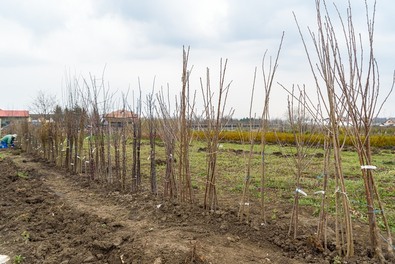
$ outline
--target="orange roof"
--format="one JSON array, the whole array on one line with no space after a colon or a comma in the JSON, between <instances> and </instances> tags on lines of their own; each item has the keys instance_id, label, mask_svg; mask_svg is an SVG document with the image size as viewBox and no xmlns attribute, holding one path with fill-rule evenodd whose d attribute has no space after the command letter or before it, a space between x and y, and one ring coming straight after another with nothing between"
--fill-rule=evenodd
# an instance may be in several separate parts
<instances>
[{"instance_id":1,"label":"orange roof","mask_svg":"<svg viewBox=\"0 0 395 264\"><path fill-rule=\"evenodd\" d=\"M137 118L138 116L131 111L122 110L118 110L113 112L112 112L105 115L105 117L110 118Z\"/></svg>"},{"instance_id":2,"label":"orange roof","mask_svg":"<svg viewBox=\"0 0 395 264\"><path fill-rule=\"evenodd\" d=\"M1 110L0 108L0 117L20 117L18 118L26 117L24 118L29 117L29 111L25 110Z\"/></svg>"}]
</instances>

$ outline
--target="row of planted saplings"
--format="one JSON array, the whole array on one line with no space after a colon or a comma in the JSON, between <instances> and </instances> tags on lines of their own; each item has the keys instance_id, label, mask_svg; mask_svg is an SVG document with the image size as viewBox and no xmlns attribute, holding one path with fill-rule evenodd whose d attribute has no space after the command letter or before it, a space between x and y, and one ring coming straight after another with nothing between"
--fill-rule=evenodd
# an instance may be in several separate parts
<instances>
[{"instance_id":1,"label":"row of planted saplings","mask_svg":"<svg viewBox=\"0 0 395 264\"><path fill-rule=\"evenodd\" d=\"M85 112L81 111L70 113L70 110L57 120L44 121L35 124L27 122L21 123L18 128L19 139L21 148L26 152L44 160L58 167L66 169L69 172L76 174L85 174L92 180L99 180L107 183L119 185L122 189L126 189L126 175L128 166L126 157L127 151L126 149L127 139L133 138L133 157L139 156L136 152L140 150L141 133L134 130L141 130L140 124L130 124L126 123L116 127L105 125L101 122L95 125ZM132 157L132 175L136 179L137 165L137 160ZM134 179L132 182L132 187L142 181ZM140 139L135 137L139 135Z\"/></svg>"}]
</instances>

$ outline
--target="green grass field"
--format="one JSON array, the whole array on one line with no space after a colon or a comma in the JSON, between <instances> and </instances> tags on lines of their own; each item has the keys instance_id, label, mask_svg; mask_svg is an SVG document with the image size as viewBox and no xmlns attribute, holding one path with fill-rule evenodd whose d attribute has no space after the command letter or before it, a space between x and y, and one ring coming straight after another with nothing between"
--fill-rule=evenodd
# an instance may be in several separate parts
<instances>
[{"instance_id":1,"label":"green grass field","mask_svg":"<svg viewBox=\"0 0 395 264\"><path fill-rule=\"evenodd\" d=\"M278 203L292 205L295 188L294 164L289 154L293 152L293 147L281 147L277 144L266 145L265 151L267 203L272 205ZM229 197L241 197L244 180L246 176L247 152L250 145L222 142L219 149L217 164L217 189L220 201L225 200ZM374 172L375 178L392 232L395 232L395 162L393 150L388 149L374 149L374 165L378 167ZM364 193L364 187L357 155L350 147L346 151L342 151L343 169L347 190L347 195L353 211L357 212L354 217L366 223L367 211ZM305 168L299 187L308 194L300 199L300 205L311 208L315 215L318 215L321 200L321 196L313 193L322 190L323 178L323 157L316 153L323 153L323 148L312 149L308 158L311 165ZM190 161L193 186L201 195L204 191L206 178L206 152L202 149L206 146L204 141L194 140L190 146ZM260 167L261 158L259 145L255 145L252 163L251 174L252 179L250 189L252 199L260 197ZM144 141L142 147L142 170L147 180L149 172L148 143ZM334 200L335 184L332 172L329 181L328 198L330 202L329 210L334 213ZM165 160L164 148L159 145L156 147L157 159ZM158 184L161 188L161 178L164 174L165 166L157 166ZM383 227L379 210L375 210L378 216L380 226Z\"/></svg>"}]
</instances>

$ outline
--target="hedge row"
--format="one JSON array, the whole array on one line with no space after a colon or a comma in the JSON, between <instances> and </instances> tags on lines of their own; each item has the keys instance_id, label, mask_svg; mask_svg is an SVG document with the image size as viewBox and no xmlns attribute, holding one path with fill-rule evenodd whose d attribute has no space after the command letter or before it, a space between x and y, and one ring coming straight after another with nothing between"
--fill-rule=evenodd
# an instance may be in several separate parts
<instances>
[{"instance_id":1,"label":"hedge row","mask_svg":"<svg viewBox=\"0 0 395 264\"><path fill-rule=\"evenodd\" d=\"M261 141L261 133L257 132L239 131L223 131L220 135L221 141L226 142L248 142L251 135L257 143ZM267 132L265 138L267 143L271 144L275 144L279 142L286 144L295 144L295 138L293 134L288 132ZM381 148L391 148L395 147L395 135L371 135L371 146ZM194 137L199 140L204 140L206 136L203 131L194 131ZM345 139L345 145L352 146L352 141L350 136L341 135L340 140L343 142ZM324 140L324 134L315 134L313 136L315 141L320 144L323 144ZM311 139L312 135L310 134L305 134L301 137L307 139Z\"/></svg>"}]
</instances>

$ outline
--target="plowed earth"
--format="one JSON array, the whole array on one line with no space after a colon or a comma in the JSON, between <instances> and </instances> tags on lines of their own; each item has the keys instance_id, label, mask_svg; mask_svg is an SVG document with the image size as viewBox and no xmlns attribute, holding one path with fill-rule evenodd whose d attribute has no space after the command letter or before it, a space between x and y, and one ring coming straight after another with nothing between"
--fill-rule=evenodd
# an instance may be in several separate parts
<instances>
[{"instance_id":1,"label":"plowed earth","mask_svg":"<svg viewBox=\"0 0 395 264\"><path fill-rule=\"evenodd\" d=\"M328 250L321 252L308 236L314 232L316 222L301 216L302 235L296 240L291 240L287 235L290 208L284 208L284 215L266 225L251 222L250 224L240 223L237 218L236 199L214 213L205 212L199 205L187 205L161 199L144 192L137 195L124 194L111 190L107 190L97 183L88 181L84 176L70 175L32 158L11 151L1 152L0 169L0 254L7 255L13 260L17 256L24 259L22 263L58 263L62 264L93 263L277 263L332 263L337 255L335 251ZM360 255L346 263L375 263L367 255L363 245L359 245Z\"/></svg>"}]
</instances>

